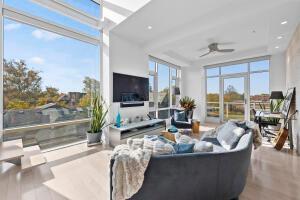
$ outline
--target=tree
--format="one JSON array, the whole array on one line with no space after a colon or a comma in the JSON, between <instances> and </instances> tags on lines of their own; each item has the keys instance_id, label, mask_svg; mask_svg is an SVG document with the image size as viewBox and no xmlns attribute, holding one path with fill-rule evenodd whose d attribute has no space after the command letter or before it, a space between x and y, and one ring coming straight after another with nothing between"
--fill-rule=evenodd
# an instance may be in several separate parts
<instances>
[{"instance_id":1,"label":"tree","mask_svg":"<svg viewBox=\"0 0 300 200\"><path fill-rule=\"evenodd\" d=\"M53 87L46 87L46 91L43 91L40 98L38 99L37 104L39 106L40 106L50 103L57 103L58 100L60 95L58 89Z\"/></svg>"},{"instance_id":2,"label":"tree","mask_svg":"<svg viewBox=\"0 0 300 200\"><path fill-rule=\"evenodd\" d=\"M81 98L79 102L79 106L84 108L85 107L90 107L91 105L91 96L87 94L85 95Z\"/></svg>"},{"instance_id":3,"label":"tree","mask_svg":"<svg viewBox=\"0 0 300 200\"><path fill-rule=\"evenodd\" d=\"M89 95L91 95L93 93L97 93L97 95L100 91L100 82L97 80L89 77L85 77L84 81L83 82L84 86L83 91L84 92Z\"/></svg>"},{"instance_id":4,"label":"tree","mask_svg":"<svg viewBox=\"0 0 300 200\"><path fill-rule=\"evenodd\" d=\"M92 99L93 95L101 93L100 92L100 83L99 81L89 77L85 77L84 81L83 82L84 85L83 92L87 93L80 99L79 104L80 107L89 107L91 104L91 97Z\"/></svg>"},{"instance_id":5,"label":"tree","mask_svg":"<svg viewBox=\"0 0 300 200\"><path fill-rule=\"evenodd\" d=\"M29 69L26 64L24 60L16 61L15 60L7 61L4 58L4 72L3 81L4 97L5 95L4 102L4 109L8 109L8 104L10 104L9 108L13 108L13 104L19 109L26 109L32 107L36 104L36 100L40 97L42 91L41 87L41 83L42 79L39 74L40 72Z\"/></svg>"},{"instance_id":6,"label":"tree","mask_svg":"<svg viewBox=\"0 0 300 200\"><path fill-rule=\"evenodd\" d=\"M226 88L226 89L224 93L224 102L231 102L240 101L244 99L244 94L242 94L238 93L234 86L230 85Z\"/></svg>"}]
</instances>

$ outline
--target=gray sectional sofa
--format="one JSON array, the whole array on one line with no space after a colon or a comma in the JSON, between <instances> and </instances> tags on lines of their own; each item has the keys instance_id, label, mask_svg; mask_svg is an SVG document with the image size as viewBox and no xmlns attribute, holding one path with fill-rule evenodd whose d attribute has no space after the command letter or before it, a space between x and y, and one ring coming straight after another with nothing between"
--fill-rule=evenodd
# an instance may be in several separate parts
<instances>
[{"instance_id":1,"label":"gray sectional sofa","mask_svg":"<svg viewBox=\"0 0 300 200\"><path fill-rule=\"evenodd\" d=\"M150 161L148 167L145 173L145 178L141 189L130 199L133 200L224 200L237 199L243 190L245 185L251 156L253 135L250 128L241 138L235 148L229 151L223 150L218 143L215 138L204 137L202 140L209 140L214 143L214 148L216 151L208 153L195 153L153 156ZM111 159L111 168L114 161Z\"/></svg>"}]
</instances>

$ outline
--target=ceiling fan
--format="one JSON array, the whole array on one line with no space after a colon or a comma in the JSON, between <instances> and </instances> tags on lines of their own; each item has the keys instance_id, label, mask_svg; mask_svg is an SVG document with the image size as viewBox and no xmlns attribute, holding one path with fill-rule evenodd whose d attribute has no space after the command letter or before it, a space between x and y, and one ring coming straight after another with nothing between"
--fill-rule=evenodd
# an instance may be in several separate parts
<instances>
[{"instance_id":1,"label":"ceiling fan","mask_svg":"<svg viewBox=\"0 0 300 200\"><path fill-rule=\"evenodd\" d=\"M219 43L212 43L208 45L208 47L209 51L206 53L200 56L201 57L203 57L210 54L210 53L215 52L227 53L232 52L235 50L233 49L219 49L218 47Z\"/></svg>"}]
</instances>

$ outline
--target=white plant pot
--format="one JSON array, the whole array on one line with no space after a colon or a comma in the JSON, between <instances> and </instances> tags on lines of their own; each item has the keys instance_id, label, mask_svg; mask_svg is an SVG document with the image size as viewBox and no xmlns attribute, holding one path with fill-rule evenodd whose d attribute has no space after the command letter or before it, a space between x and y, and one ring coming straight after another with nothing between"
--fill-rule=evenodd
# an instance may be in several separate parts
<instances>
[{"instance_id":1,"label":"white plant pot","mask_svg":"<svg viewBox=\"0 0 300 200\"><path fill-rule=\"evenodd\" d=\"M87 137L87 141L89 144L98 143L101 141L102 131L98 133L92 133L86 132Z\"/></svg>"}]
</instances>

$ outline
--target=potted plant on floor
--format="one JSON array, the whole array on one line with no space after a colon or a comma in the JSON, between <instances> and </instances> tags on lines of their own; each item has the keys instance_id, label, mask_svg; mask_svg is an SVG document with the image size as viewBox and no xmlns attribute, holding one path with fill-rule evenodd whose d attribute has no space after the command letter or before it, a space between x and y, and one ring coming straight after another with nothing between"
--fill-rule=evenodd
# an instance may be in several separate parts
<instances>
[{"instance_id":1,"label":"potted plant on floor","mask_svg":"<svg viewBox=\"0 0 300 200\"><path fill-rule=\"evenodd\" d=\"M89 144L96 143L100 143L101 141L102 131L106 126L106 117L108 113L108 109L105 109L105 103L102 98L103 97L96 96L92 101L92 113L90 125L90 131L89 129L86 133L87 137L87 140Z\"/></svg>"},{"instance_id":2,"label":"potted plant on floor","mask_svg":"<svg viewBox=\"0 0 300 200\"><path fill-rule=\"evenodd\" d=\"M196 107L195 100L189 97L185 96L186 97L181 98L179 102L181 107L185 109L186 113L187 111L188 118L192 118L193 112L193 111Z\"/></svg>"}]
</instances>

